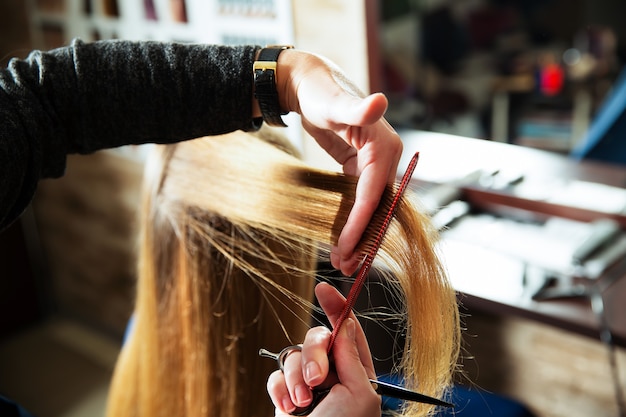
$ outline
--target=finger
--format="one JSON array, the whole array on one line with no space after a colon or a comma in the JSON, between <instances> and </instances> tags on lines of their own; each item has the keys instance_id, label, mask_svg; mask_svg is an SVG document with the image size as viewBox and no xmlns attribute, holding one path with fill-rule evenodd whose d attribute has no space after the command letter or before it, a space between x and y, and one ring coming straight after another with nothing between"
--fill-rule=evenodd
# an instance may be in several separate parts
<instances>
[{"instance_id":1,"label":"finger","mask_svg":"<svg viewBox=\"0 0 626 417\"><path fill-rule=\"evenodd\" d=\"M313 398L311 390L304 379L302 368L301 353L298 351L294 351L285 358L283 365L283 374L292 403L299 407L304 407L310 404Z\"/></svg>"},{"instance_id":2,"label":"finger","mask_svg":"<svg viewBox=\"0 0 626 417\"><path fill-rule=\"evenodd\" d=\"M346 300L337 289L326 283L319 283L315 289L315 294L320 305L329 319L332 325L334 325L342 313ZM375 371L367 339L363 330L360 324L352 312L349 317L355 321L355 337L361 363L367 370L369 376L375 378Z\"/></svg>"},{"instance_id":3,"label":"finger","mask_svg":"<svg viewBox=\"0 0 626 417\"><path fill-rule=\"evenodd\" d=\"M357 321L352 318L348 318L344 322L337 335L333 349L333 353L335 358L335 368L341 384L347 387L353 395L359 399L360 407L366 410L380 410L381 402L381 397L375 392L368 378L375 378L363 365L356 338L357 332Z\"/></svg>"},{"instance_id":4,"label":"finger","mask_svg":"<svg viewBox=\"0 0 626 417\"><path fill-rule=\"evenodd\" d=\"M290 394L286 384L284 374L280 371L276 371L269 375L267 386L267 390L273 403L277 410L276 415L288 414L292 412L296 409L296 405L292 402Z\"/></svg>"},{"instance_id":5,"label":"finger","mask_svg":"<svg viewBox=\"0 0 626 417\"><path fill-rule=\"evenodd\" d=\"M360 133L360 135L373 135L370 142L359 150L357 158L357 170L360 175L356 189L355 202L337 242L337 246L331 249L331 261L334 267L341 270L343 274L350 275L355 271L358 265L358 254L354 252L356 247L362 238L363 233L371 222L377 220L372 217L378 206L386 186L395 181L399 162L402 152L402 143L398 135L385 122L384 133ZM385 136L388 140L377 139ZM360 142L362 138L354 140Z\"/></svg>"},{"instance_id":6,"label":"finger","mask_svg":"<svg viewBox=\"0 0 626 417\"><path fill-rule=\"evenodd\" d=\"M351 175L358 175L357 165L349 166L358 151L365 144L360 135L354 135L354 129L369 126L375 123L388 124L382 123L387 104L387 100L385 96L379 93L363 99L343 93L338 97L331 100L319 98L320 102L325 104L324 109L310 109L309 114L323 113L321 117L317 117L304 113L302 123L304 128L329 155L337 162L344 167L344 172ZM330 106L325 105L330 101Z\"/></svg>"},{"instance_id":7,"label":"finger","mask_svg":"<svg viewBox=\"0 0 626 417\"><path fill-rule=\"evenodd\" d=\"M338 135L341 133L333 130L319 128L311 123L307 119L302 119L302 124L305 130L313 137L320 147L336 161L339 165L343 166L356 157L357 151L345 139Z\"/></svg>"},{"instance_id":8,"label":"finger","mask_svg":"<svg viewBox=\"0 0 626 417\"><path fill-rule=\"evenodd\" d=\"M302 355L302 362L304 378L305 382L310 386L314 387L319 385L324 382L329 372L328 347L330 339L330 331L322 326L310 329L307 333L303 344Z\"/></svg>"},{"instance_id":9,"label":"finger","mask_svg":"<svg viewBox=\"0 0 626 417\"><path fill-rule=\"evenodd\" d=\"M315 286L315 295L321 307L332 325L334 324L341 314L346 302L346 298L333 286L325 282L321 282Z\"/></svg>"},{"instance_id":10,"label":"finger","mask_svg":"<svg viewBox=\"0 0 626 417\"><path fill-rule=\"evenodd\" d=\"M371 389L371 386L368 380L369 376L361 361L361 357L356 339L356 320L352 318L348 318L344 322L337 335L333 349L335 361L335 368L340 381L344 385L346 385L353 389L357 388L362 389L367 386Z\"/></svg>"},{"instance_id":11,"label":"finger","mask_svg":"<svg viewBox=\"0 0 626 417\"><path fill-rule=\"evenodd\" d=\"M388 101L385 95L381 93L375 93L363 98L345 93L338 99L333 101L328 108L328 119L333 123L338 125L355 126L364 126L373 124L382 118L388 107Z\"/></svg>"},{"instance_id":12,"label":"finger","mask_svg":"<svg viewBox=\"0 0 626 417\"><path fill-rule=\"evenodd\" d=\"M364 233L369 224L378 219L373 219L373 215L379 205L381 197L387 183L388 173L384 172L384 177L380 174L374 171L375 167L368 167L363 172L357 183L355 202L339 237L336 245L331 252L332 257L330 262L336 261L333 265L340 270L344 275L348 276L353 274L358 266L359 262L358 253L355 253L355 249L361 240Z\"/></svg>"}]
</instances>

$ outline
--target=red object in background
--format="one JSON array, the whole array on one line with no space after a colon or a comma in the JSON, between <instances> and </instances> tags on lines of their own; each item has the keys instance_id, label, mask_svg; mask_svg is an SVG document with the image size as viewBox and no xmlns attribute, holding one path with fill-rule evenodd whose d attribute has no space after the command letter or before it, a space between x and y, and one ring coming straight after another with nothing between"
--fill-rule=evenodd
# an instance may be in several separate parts
<instances>
[{"instance_id":1,"label":"red object in background","mask_svg":"<svg viewBox=\"0 0 626 417\"><path fill-rule=\"evenodd\" d=\"M547 96L554 96L559 94L563 88L565 75L563 70L557 63L551 63L542 67L540 71L540 85L539 85L541 93Z\"/></svg>"}]
</instances>

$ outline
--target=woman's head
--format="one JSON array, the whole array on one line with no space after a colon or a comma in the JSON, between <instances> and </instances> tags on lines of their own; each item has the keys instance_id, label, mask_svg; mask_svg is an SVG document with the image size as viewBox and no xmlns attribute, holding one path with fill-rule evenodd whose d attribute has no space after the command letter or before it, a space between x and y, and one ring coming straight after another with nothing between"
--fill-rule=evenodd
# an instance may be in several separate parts
<instances>
[{"instance_id":1,"label":"woman's head","mask_svg":"<svg viewBox=\"0 0 626 417\"><path fill-rule=\"evenodd\" d=\"M135 329L119 360L110 398L110 415L172 415L271 416L273 411L263 386L274 364L257 356L259 347L277 350L301 340L310 323L313 280L318 259L337 238L354 201L356 179L340 174L319 171L303 165L288 142L274 135L258 137L243 131L160 147L147 165L142 212ZM435 236L426 218L405 198L380 252L380 260L389 271L389 283L403 297L409 344L404 356L408 381L427 394L438 395L448 382L458 347L458 321L455 298L433 248ZM361 245L367 247L369 231ZM386 199L394 193L390 186Z\"/></svg>"}]
</instances>

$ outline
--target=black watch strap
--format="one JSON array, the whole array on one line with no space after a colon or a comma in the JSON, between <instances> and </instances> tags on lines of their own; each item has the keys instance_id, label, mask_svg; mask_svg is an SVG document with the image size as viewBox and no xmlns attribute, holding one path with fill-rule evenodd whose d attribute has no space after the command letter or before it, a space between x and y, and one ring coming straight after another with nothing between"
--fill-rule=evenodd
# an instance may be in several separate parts
<instances>
[{"instance_id":1,"label":"black watch strap","mask_svg":"<svg viewBox=\"0 0 626 417\"><path fill-rule=\"evenodd\" d=\"M280 107L276 85L276 62L282 50L294 48L291 46L269 46L262 49L261 50L253 68L254 72L255 96L258 102L264 121L268 124L274 126L286 126L281 117L289 112L283 111Z\"/></svg>"}]
</instances>

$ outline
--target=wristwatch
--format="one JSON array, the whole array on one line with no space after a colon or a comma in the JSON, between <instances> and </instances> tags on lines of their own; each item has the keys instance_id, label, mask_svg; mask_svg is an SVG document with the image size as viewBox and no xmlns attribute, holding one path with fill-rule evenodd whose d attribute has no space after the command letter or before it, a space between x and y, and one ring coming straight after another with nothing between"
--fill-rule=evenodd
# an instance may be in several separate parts
<instances>
[{"instance_id":1,"label":"wristwatch","mask_svg":"<svg viewBox=\"0 0 626 417\"><path fill-rule=\"evenodd\" d=\"M268 125L287 127L280 115L285 115L289 111L283 111L280 107L276 85L276 71L278 58L281 52L286 49L292 49L294 46L282 45L268 46L261 50L258 57L253 66L254 75L255 97L257 100L264 120Z\"/></svg>"}]
</instances>

